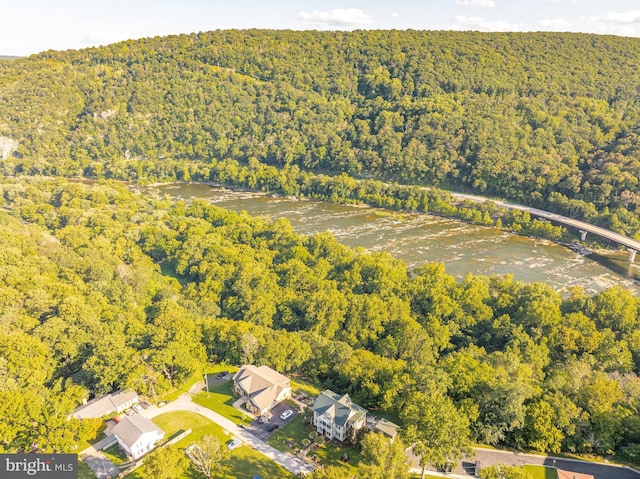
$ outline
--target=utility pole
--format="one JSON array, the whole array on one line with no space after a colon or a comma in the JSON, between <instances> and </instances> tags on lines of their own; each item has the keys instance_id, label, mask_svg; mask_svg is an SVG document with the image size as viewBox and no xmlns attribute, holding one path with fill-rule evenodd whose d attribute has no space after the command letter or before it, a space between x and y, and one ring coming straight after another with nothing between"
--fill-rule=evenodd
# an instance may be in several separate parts
<instances>
[{"instance_id":1,"label":"utility pole","mask_svg":"<svg viewBox=\"0 0 640 479\"><path fill-rule=\"evenodd\" d=\"M204 378L206 386L207 393L209 394L208 378L206 372L204 375Z\"/></svg>"}]
</instances>

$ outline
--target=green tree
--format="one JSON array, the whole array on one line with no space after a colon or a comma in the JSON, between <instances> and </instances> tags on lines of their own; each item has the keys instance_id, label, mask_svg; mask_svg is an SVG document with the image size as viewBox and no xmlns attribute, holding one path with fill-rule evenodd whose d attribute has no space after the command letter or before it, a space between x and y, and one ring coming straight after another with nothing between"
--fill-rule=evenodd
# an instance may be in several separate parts
<instances>
[{"instance_id":1,"label":"green tree","mask_svg":"<svg viewBox=\"0 0 640 479\"><path fill-rule=\"evenodd\" d=\"M191 466L198 472L204 475L207 479L211 479L215 475L220 473L223 469L223 463L229 459L230 453L221 441L217 438L211 435L205 435L197 442L188 447L188 456L191 462Z\"/></svg>"},{"instance_id":2,"label":"green tree","mask_svg":"<svg viewBox=\"0 0 640 479\"><path fill-rule=\"evenodd\" d=\"M172 445L162 448L157 448L146 457L144 464L146 477L150 479L174 479L181 476L188 466L189 461L181 449Z\"/></svg>"},{"instance_id":3,"label":"green tree","mask_svg":"<svg viewBox=\"0 0 640 479\"><path fill-rule=\"evenodd\" d=\"M498 465L484 467L480 472L480 479L533 479L531 475L521 467L516 466Z\"/></svg>"},{"instance_id":4,"label":"green tree","mask_svg":"<svg viewBox=\"0 0 640 479\"><path fill-rule=\"evenodd\" d=\"M409 462L406 454L405 447L399 437L392 442L386 437L378 433L373 432L364 436L360 443L365 464L361 466L367 478L374 479L405 479L409 477Z\"/></svg>"},{"instance_id":5,"label":"green tree","mask_svg":"<svg viewBox=\"0 0 640 479\"><path fill-rule=\"evenodd\" d=\"M407 436L412 443L414 454L420 457L420 464L422 468L422 477L424 477L427 464L439 466L445 465L449 461L455 461L470 452L469 421L456 407L454 403L442 392L437 390L429 393L416 392L409 399L405 409L401 412L401 416L407 426Z\"/></svg>"}]
</instances>

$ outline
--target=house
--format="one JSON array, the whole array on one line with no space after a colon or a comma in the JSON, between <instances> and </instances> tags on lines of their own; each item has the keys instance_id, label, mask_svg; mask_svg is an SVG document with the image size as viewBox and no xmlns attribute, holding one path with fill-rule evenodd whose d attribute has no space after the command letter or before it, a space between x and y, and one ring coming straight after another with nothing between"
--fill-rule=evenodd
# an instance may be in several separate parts
<instances>
[{"instance_id":1,"label":"house","mask_svg":"<svg viewBox=\"0 0 640 479\"><path fill-rule=\"evenodd\" d=\"M247 400L244 404L246 409L256 415L263 415L269 412L275 405L284 400L291 397L292 393L289 379L271 368L265 365L258 367L251 365L244 365L233 377L234 384L233 388L234 392Z\"/></svg>"},{"instance_id":2,"label":"house","mask_svg":"<svg viewBox=\"0 0 640 479\"><path fill-rule=\"evenodd\" d=\"M561 469L557 469L557 473L558 479L594 479L594 476L589 474L580 473L562 470Z\"/></svg>"},{"instance_id":3,"label":"house","mask_svg":"<svg viewBox=\"0 0 640 479\"><path fill-rule=\"evenodd\" d=\"M135 459L137 459L153 449L157 442L161 440L164 436L164 432L150 420L140 415L136 414L131 416L127 416L123 419L113 428L112 432L120 446L129 455Z\"/></svg>"},{"instance_id":4,"label":"house","mask_svg":"<svg viewBox=\"0 0 640 479\"><path fill-rule=\"evenodd\" d=\"M325 390L316 398L313 408L313 423L316 428L318 433L322 434L329 439L335 438L342 442L346 439L352 439L357 431L365 426L367 410L352 402L348 394L341 396L330 390Z\"/></svg>"},{"instance_id":5,"label":"house","mask_svg":"<svg viewBox=\"0 0 640 479\"><path fill-rule=\"evenodd\" d=\"M93 418L99 418L121 412L138 402L138 397L137 393L133 391L121 390L100 396L93 399L76 408L72 414L73 417L78 419Z\"/></svg>"},{"instance_id":6,"label":"house","mask_svg":"<svg viewBox=\"0 0 640 479\"><path fill-rule=\"evenodd\" d=\"M372 430L381 434L389 438L393 443L393 441L398 433L399 426L396 424L383 418L377 420L374 425Z\"/></svg>"}]
</instances>

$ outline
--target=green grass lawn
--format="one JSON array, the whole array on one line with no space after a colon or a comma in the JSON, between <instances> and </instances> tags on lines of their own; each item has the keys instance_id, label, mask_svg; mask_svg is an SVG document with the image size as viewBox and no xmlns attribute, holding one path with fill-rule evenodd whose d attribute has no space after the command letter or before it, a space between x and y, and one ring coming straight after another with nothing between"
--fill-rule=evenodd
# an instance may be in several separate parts
<instances>
[{"instance_id":1,"label":"green grass lawn","mask_svg":"<svg viewBox=\"0 0 640 479\"><path fill-rule=\"evenodd\" d=\"M126 455L126 454L121 451L119 446L117 443L107 448L102 451L105 456L112 462L117 466L123 465L129 462L129 460Z\"/></svg>"},{"instance_id":2,"label":"green grass lawn","mask_svg":"<svg viewBox=\"0 0 640 479\"><path fill-rule=\"evenodd\" d=\"M96 477L93 472L88 465L81 461L78 461L78 479L96 479Z\"/></svg>"},{"instance_id":3,"label":"green grass lawn","mask_svg":"<svg viewBox=\"0 0 640 479\"><path fill-rule=\"evenodd\" d=\"M303 423L303 416L299 414L284 426L278 429L268 438L268 444L283 452L290 452L293 450L299 450L301 447L301 441L306 438L309 438L309 434L311 430L308 425ZM289 444L293 445L290 448Z\"/></svg>"},{"instance_id":4,"label":"green grass lawn","mask_svg":"<svg viewBox=\"0 0 640 479\"><path fill-rule=\"evenodd\" d=\"M209 393L205 391L193 396L193 402L210 409L229 419L237 424L241 424L248 425L252 420L252 418L233 407L234 398L232 392L233 380L227 380L222 383L212 388Z\"/></svg>"},{"instance_id":5,"label":"green grass lawn","mask_svg":"<svg viewBox=\"0 0 640 479\"><path fill-rule=\"evenodd\" d=\"M225 471L213 477L217 479L253 479L254 475L258 475L264 478L275 478L292 479L294 476L273 461L248 446L244 445L232 451L230 460ZM221 427L213 423L204 417L194 413L183 411L161 414L152 420L165 431L166 437L170 437L176 433L191 428L192 433L177 443L177 447L183 449L206 434L213 435L225 443L229 442L231 438ZM144 465L126 477L132 479L146 479ZM195 479L200 477L192 471L187 471L184 475L176 479Z\"/></svg>"},{"instance_id":6,"label":"green grass lawn","mask_svg":"<svg viewBox=\"0 0 640 479\"><path fill-rule=\"evenodd\" d=\"M537 465L524 465L523 469L530 475L531 479L557 479L557 473L555 468Z\"/></svg>"},{"instance_id":7,"label":"green grass lawn","mask_svg":"<svg viewBox=\"0 0 640 479\"><path fill-rule=\"evenodd\" d=\"M355 447L346 445L339 445L332 443L325 443L311 454L317 456L320 461L323 465L334 465L347 466L355 476L359 472L358 467L363 458L359 451ZM343 454L347 454L351 460L346 464L340 460L340 459Z\"/></svg>"},{"instance_id":8,"label":"green grass lawn","mask_svg":"<svg viewBox=\"0 0 640 479\"><path fill-rule=\"evenodd\" d=\"M301 443L303 439L309 439L309 434L313 429L309 425L304 423L302 415L297 415L294 419L269 436L268 444L284 452L290 453L297 452L302 448ZM330 443L324 443L318 448L312 450L309 455L315 456L325 465L332 465L345 466L349 468L354 475L358 472L358 466L362 459L360 452L355 447L338 445ZM350 458L348 465L340 460L341 456L346 453Z\"/></svg>"}]
</instances>

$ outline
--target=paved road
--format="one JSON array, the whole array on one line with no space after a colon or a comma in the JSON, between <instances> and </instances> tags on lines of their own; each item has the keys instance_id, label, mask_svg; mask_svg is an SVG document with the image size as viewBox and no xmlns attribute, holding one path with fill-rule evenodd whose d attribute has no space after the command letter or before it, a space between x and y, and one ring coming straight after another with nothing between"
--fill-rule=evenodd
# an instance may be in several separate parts
<instances>
[{"instance_id":1,"label":"paved road","mask_svg":"<svg viewBox=\"0 0 640 479\"><path fill-rule=\"evenodd\" d=\"M461 478L472 478L473 474L475 461L480 461L482 466L487 466L499 464L514 465L535 464L556 467L567 471L590 474L597 479L640 479L640 473L631 469L614 465L555 457L479 448L474 448L475 457L471 458L466 458L459 462L453 472L444 477ZM418 467L418 458L410 455L413 467Z\"/></svg>"},{"instance_id":2,"label":"paved road","mask_svg":"<svg viewBox=\"0 0 640 479\"><path fill-rule=\"evenodd\" d=\"M289 471L295 474L301 473L307 473L314 470L314 466L290 454L284 453L270 446L233 422L209 409L198 405L192 402L192 394L202 389L203 384L196 384L189 392L184 394L174 401L160 408L154 406L141 412L142 415L148 418L152 418L158 415L175 411L187 411L199 414L219 425L229 433L241 439L243 443L253 448L262 453Z\"/></svg>"},{"instance_id":3,"label":"paved road","mask_svg":"<svg viewBox=\"0 0 640 479\"><path fill-rule=\"evenodd\" d=\"M589 223L554 213L526 206L504 201L491 199L480 196L459 193L449 192L453 197L470 200L476 202L481 202L492 201L498 205L506 208L529 212L531 215L576 228L576 229L586 231L597 235L618 243L636 251L640 251L640 242L607 229L593 225Z\"/></svg>"},{"instance_id":4,"label":"paved road","mask_svg":"<svg viewBox=\"0 0 640 479\"><path fill-rule=\"evenodd\" d=\"M613 465L561 458L503 451L477 448L473 450L476 452L475 458L471 461L480 460L482 464L492 464L503 463L509 465L535 464L549 466L554 466L561 469L573 472L584 473L593 475L597 479L640 479L640 473L634 471L626 468Z\"/></svg>"}]
</instances>

